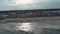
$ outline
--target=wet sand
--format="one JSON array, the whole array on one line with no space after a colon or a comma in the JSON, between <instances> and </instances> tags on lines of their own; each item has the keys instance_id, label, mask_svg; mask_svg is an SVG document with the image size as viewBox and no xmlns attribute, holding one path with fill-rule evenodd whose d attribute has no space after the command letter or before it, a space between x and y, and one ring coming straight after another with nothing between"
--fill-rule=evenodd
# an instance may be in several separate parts
<instances>
[{"instance_id":1,"label":"wet sand","mask_svg":"<svg viewBox=\"0 0 60 34\"><path fill-rule=\"evenodd\" d=\"M36 34L41 34L41 32L44 33L42 31L50 32L50 30L52 34L52 32L56 32L57 33L54 29L60 30L60 17L39 17L37 18L15 18L11 19L13 18L8 18L0 21L1 25L0 23L0 29L6 29L10 31L16 31L21 30L29 32L32 32ZM53 34L54 34L55 33L53 33ZM60 33L59 32L59 34L60 34Z\"/></svg>"}]
</instances>

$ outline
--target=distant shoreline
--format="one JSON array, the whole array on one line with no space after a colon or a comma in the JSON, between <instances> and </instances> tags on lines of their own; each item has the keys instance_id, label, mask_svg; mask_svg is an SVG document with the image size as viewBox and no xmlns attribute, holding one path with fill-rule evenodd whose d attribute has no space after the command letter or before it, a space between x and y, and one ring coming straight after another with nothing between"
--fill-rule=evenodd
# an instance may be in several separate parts
<instances>
[{"instance_id":1,"label":"distant shoreline","mask_svg":"<svg viewBox=\"0 0 60 34\"><path fill-rule=\"evenodd\" d=\"M37 9L25 10L3 10L3 12L6 11L4 12L8 11L12 11L10 12L17 11L30 11L34 10L32 11L37 10L43 11L50 10L60 10L60 8L52 8L50 9Z\"/></svg>"}]
</instances>

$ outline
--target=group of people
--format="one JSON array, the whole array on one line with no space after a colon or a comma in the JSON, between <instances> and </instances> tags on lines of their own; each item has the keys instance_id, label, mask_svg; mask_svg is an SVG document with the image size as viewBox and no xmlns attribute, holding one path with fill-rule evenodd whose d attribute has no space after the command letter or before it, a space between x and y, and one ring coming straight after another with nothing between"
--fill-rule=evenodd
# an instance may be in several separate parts
<instances>
[{"instance_id":1,"label":"group of people","mask_svg":"<svg viewBox=\"0 0 60 34\"><path fill-rule=\"evenodd\" d=\"M33 11L27 10L29 11L18 11L8 12L7 14L5 13L2 14L6 15L4 14L9 15L7 16L12 18L13 16L13 18L16 17L16 18L19 17L39 17L50 16L60 16L60 10L46 10L42 11L38 10L40 11L36 10L38 11L34 10Z\"/></svg>"},{"instance_id":2,"label":"group of people","mask_svg":"<svg viewBox=\"0 0 60 34\"><path fill-rule=\"evenodd\" d=\"M49 10L47 11L28 11L20 13L19 14L20 17L37 17L48 16L60 16L60 11L56 10L51 10L53 11ZM16 13L16 15L17 15L17 14Z\"/></svg>"}]
</instances>

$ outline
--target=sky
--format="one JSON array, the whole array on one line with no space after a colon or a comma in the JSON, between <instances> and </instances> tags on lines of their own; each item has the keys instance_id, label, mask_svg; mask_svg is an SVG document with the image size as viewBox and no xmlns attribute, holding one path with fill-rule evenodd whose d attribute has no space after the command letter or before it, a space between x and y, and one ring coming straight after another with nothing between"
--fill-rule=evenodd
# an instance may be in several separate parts
<instances>
[{"instance_id":1,"label":"sky","mask_svg":"<svg viewBox=\"0 0 60 34\"><path fill-rule=\"evenodd\" d=\"M0 11L11 10L26 10L39 9L51 9L60 8L60 0L0 0Z\"/></svg>"}]
</instances>

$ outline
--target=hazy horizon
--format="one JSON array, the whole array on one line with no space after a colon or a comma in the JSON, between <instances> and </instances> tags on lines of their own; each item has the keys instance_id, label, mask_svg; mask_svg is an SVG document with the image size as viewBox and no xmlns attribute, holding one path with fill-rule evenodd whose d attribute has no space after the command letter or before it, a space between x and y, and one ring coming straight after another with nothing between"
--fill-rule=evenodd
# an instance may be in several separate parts
<instances>
[{"instance_id":1,"label":"hazy horizon","mask_svg":"<svg viewBox=\"0 0 60 34\"><path fill-rule=\"evenodd\" d=\"M29 1L25 0L0 0L0 11L11 10L26 10L39 9L51 9L60 8L60 0L27 0Z\"/></svg>"}]
</instances>

